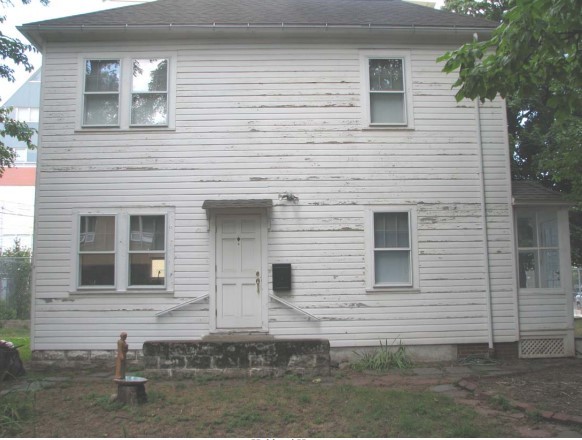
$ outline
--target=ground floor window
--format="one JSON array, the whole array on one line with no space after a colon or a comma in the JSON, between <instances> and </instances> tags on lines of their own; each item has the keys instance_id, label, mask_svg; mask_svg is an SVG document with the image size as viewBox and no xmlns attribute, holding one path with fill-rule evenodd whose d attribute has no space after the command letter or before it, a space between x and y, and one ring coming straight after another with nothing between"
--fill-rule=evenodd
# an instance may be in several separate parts
<instances>
[{"instance_id":1,"label":"ground floor window","mask_svg":"<svg viewBox=\"0 0 582 440\"><path fill-rule=\"evenodd\" d=\"M79 213L78 218L76 287L80 289L99 289L124 290L134 288L168 288L166 279L168 255L168 229L173 220L173 212L136 212L121 209L105 213Z\"/></svg>"},{"instance_id":2,"label":"ground floor window","mask_svg":"<svg viewBox=\"0 0 582 440\"><path fill-rule=\"evenodd\" d=\"M415 258L413 249L415 236L414 227L415 219L413 210L406 207L401 208L374 209L370 212L368 223L368 266L370 287L376 288L389 287L413 287L415 283Z\"/></svg>"},{"instance_id":3,"label":"ground floor window","mask_svg":"<svg viewBox=\"0 0 582 440\"><path fill-rule=\"evenodd\" d=\"M518 254L519 288L560 288L560 256L557 212L550 210L538 210L521 208L517 212Z\"/></svg>"}]
</instances>

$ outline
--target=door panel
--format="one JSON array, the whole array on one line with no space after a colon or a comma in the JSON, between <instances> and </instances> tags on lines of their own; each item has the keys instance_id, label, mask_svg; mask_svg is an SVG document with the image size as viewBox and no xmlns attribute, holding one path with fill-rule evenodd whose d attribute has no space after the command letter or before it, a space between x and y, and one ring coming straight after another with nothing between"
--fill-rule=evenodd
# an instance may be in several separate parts
<instances>
[{"instance_id":1,"label":"door panel","mask_svg":"<svg viewBox=\"0 0 582 440\"><path fill-rule=\"evenodd\" d=\"M216 280L217 292L216 305L217 329L245 329L260 328L262 324L262 300L261 265L262 261L261 248L261 215L218 215L216 219Z\"/></svg>"}]
</instances>

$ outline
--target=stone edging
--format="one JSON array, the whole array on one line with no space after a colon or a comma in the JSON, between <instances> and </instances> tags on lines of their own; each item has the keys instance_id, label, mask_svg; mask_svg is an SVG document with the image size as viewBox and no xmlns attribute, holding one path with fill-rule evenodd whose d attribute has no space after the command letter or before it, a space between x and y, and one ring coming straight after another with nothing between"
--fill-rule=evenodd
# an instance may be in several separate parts
<instances>
[{"instance_id":1,"label":"stone edging","mask_svg":"<svg viewBox=\"0 0 582 440\"><path fill-rule=\"evenodd\" d=\"M582 425L582 417L559 412L543 411L538 410L534 405L520 401L508 400L509 405L514 409L518 410L525 413L528 412L538 412L542 418L548 421L559 423ZM492 397L496 395L496 393L489 391L485 391L479 392L477 383L462 379L457 384L459 387L476 394L481 394L488 397Z\"/></svg>"}]
</instances>

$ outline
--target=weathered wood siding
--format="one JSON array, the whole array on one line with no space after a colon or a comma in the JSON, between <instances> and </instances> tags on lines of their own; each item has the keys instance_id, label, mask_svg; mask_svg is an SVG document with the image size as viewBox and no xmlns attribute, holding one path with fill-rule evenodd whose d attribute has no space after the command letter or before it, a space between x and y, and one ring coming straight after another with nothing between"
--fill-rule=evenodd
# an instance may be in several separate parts
<instances>
[{"instance_id":1,"label":"weathered wood siding","mask_svg":"<svg viewBox=\"0 0 582 440\"><path fill-rule=\"evenodd\" d=\"M477 111L471 101L456 102L451 87L454 77L442 74L435 60L446 47L416 46L410 50L415 129L363 130L359 49L391 48L369 44L229 43L196 43L180 41L166 44L133 44L130 53L171 50L178 52L175 131L75 131L80 71L79 56L84 52L119 52L119 45L101 44L90 47L70 44L50 44L45 55L39 189L37 193L36 266L34 316L34 350L71 349L112 349L121 330L128 331L133 349L147 339L195 339L209 332L208 300L156 318L155 313L188 299L208 293L209 278L208 222L201 206L206 198L268 198L274 200L268 243L268 263L293 263L293 290L284 298L324 320L318 322L270 300L269 323L270 333L284 337L311 336L329 338L333 347L377 345L380 340L399 340L406 344L441 344L487 342L488 325L481 209ZM175 207L174 291L170 293L86 294L71 292L74 211L94 208L166 206ZM495 341L517 341L517 308L515 299L508 160L502 103L496 102L481 109L481 140L485 154L490 273ZM415 293L365 292L365 208L413 203L417 206L419 290ZM299 197L298 204L281 203L276 196L289 190Z\"/></svg>"}]
</instances>

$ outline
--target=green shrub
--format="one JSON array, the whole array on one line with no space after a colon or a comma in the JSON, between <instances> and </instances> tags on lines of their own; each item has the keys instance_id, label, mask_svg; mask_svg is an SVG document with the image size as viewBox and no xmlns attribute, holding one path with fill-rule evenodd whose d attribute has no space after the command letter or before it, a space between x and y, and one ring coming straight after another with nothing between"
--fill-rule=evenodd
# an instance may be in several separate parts
<instances>
[{"instance_id":1,"label":"green shrub","mask_svg":"<svg viewBox=\"0 0 582 440\"><path fill-rule=\"evenodd\" d=\"M371 352L367 351L363 352L353 352L360 358L352 364L352 368L358 371L366 370L385 371L393 368L396 369L407 369L412 367L413 363L408 355L404 346L400 342L397 348L394 348L394 345L389 345L386 340L384 344L380 340L380 348L377 349Z\"/></svg>"},{"instance_id":2,"label":"green shrub","mask_svg":"<svg viewBox=\"0 0 582 440\"><path fill-rule=\"evenodd\" d=\"M31 395L27 394L23 397L20 393L18 395L9 393L3 396L0 402L0 437L12 437L18 434L22 429L22 423L33 417L33 408Z\"/></svg>"}]
</instances>

